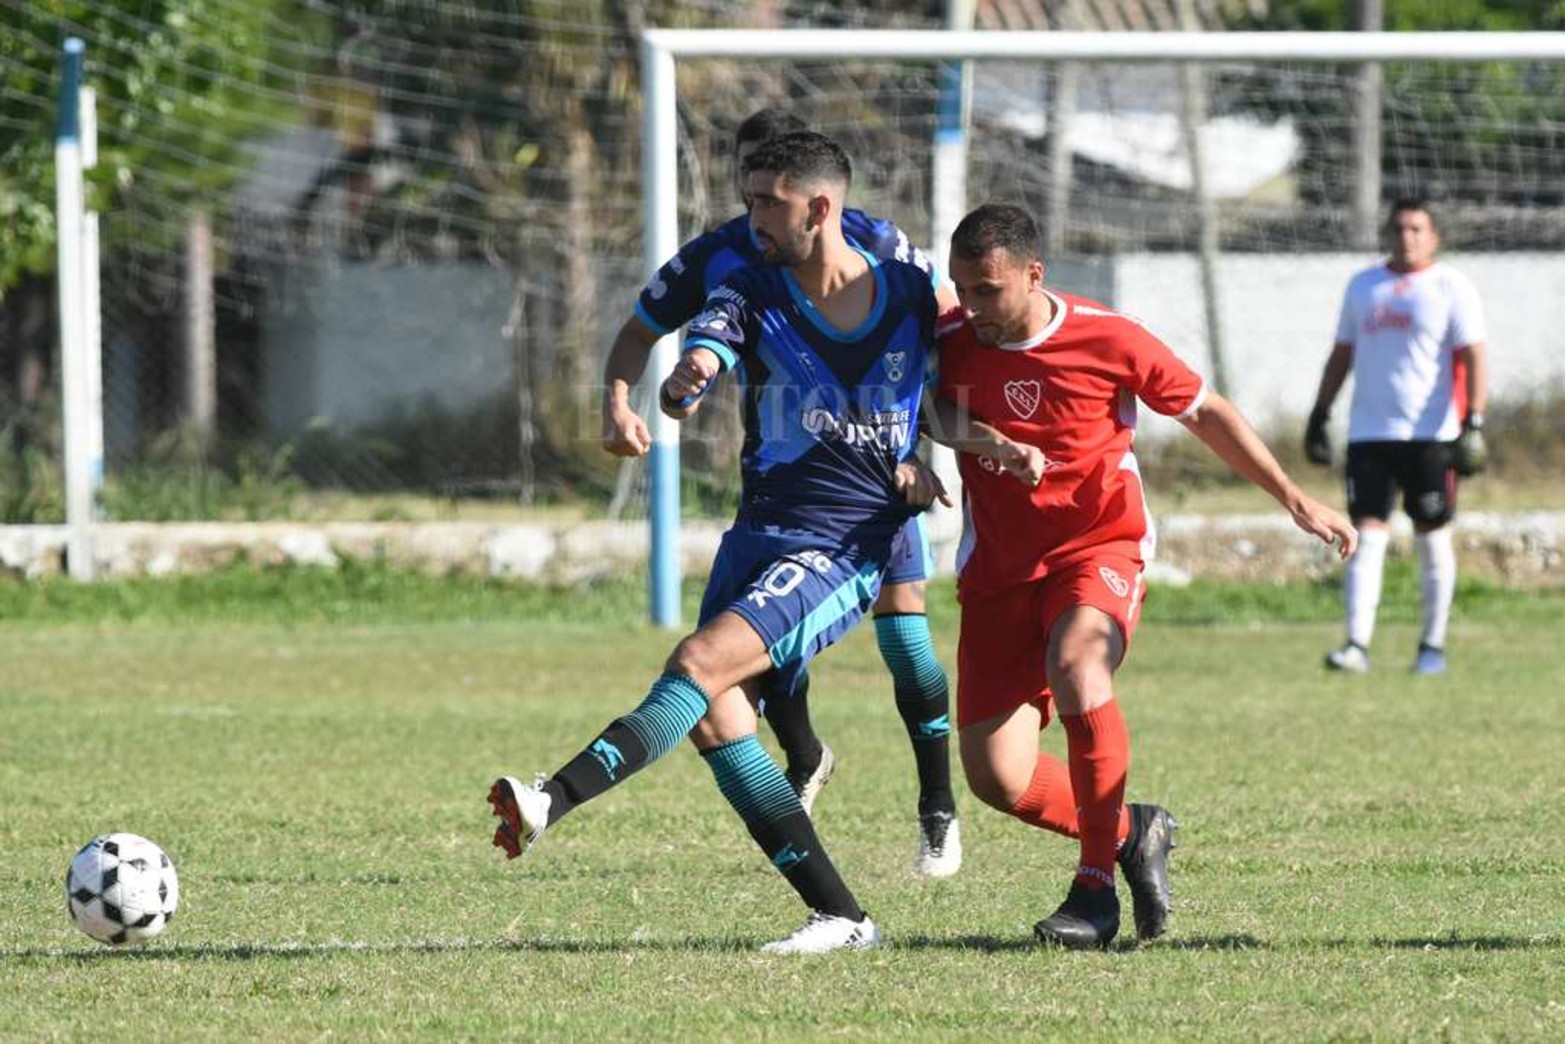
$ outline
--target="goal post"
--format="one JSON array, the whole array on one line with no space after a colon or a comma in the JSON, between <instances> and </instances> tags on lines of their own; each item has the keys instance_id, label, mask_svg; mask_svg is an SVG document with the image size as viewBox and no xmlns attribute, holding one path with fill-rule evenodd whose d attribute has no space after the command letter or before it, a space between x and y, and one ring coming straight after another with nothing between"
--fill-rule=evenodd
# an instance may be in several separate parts
<instances>
[{"instance_id":1,"label":"goal post","mask_svg":"<svg viewBox=\"0 0 1565 1044\"><path fill-rule=\"evenodd\" d=\"M1242 62L1363 64L1407 61L1447 63L1565 61L1565 32L1012 32L917 30L705 30L648 29L641 36L644 257L649 274L678 250L678 131L676 67L684 59L809 60L947 62L994 60L1091 63L1096 62L1172 64ZM658 627L679 626L679 446L677 425L660 415L654 417L651 462L651 617ZM677 332L659 341L647 380L661 381L677 359ZM942 187L936 182L930 189L938 199Z\"/></svg>"},{"instance_id":2,"label":"goal post","mask_svg":"<svg viewBox=\"0 0 1565 1044\"><path fill-rule=\"evenodd\" d=\"M84 81L85 44L73 36L62 45L55 151L57 246L57 279L64 442L64 467L67 541L66 562L70 577L83 581L95 579L93 532L103 478L101 323L98 216L88 209L84 173L96 166L97 157L96 94Z\"/></svg>"}]
</instances>

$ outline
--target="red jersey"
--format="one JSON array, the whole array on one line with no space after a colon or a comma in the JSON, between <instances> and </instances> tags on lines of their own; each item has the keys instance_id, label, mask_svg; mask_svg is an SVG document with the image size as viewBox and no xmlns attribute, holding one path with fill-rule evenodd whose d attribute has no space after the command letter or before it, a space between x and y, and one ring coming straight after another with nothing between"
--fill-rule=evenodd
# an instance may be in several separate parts
<instances>
[{"instance_id":1,"label":"red jersey","mask_svg":"<svg viewBox=\"0 0 1565 1044\"><path fill-rule=\"evenodd\" d=\"M989 458L957 454L964 490L964 531L956 558L960 590L964 594L992 592L1046 575L1050 567L1084 551L1113 550L1141 563L1150 559L1155 535L1132 450L1137 398L1162 415L1185 416L1197 409L1206 396L1204 380L1140 323L1087 299L1046 290L1056 309L1045 331L1021 345L981 345L967 320L954 311L941 318L939 344L939 394L1016 441L1039 447L1048 460L1041 484L1030 490Z\"/></svg>"}]
</instances>

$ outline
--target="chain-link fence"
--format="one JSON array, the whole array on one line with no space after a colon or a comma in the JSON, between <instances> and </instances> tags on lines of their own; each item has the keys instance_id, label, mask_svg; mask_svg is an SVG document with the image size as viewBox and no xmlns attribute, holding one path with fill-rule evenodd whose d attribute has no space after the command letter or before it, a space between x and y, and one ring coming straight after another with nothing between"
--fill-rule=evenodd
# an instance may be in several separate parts
<instances>
[{"instance_id":1,"label":"chain-link fence","mask_svg":"<svg viewBox=\"0 0 1565 1044\"><path fill-rule=\"evenodd\" d=\"M1 51L0 192L46 169L29 167L27 138L47 133L58 41L75 33L88 47L89 80L99 86L101 152L94 197L103 214L104 510L110 518L274 517L311 511L312 495L351 513L388 510L376 494L572 503L637 512L641 477L597 449L599 373L643 278L637 34L644 25L938 27L936 5L170 0L36 5L0 0L9 49ZM1202 211L1193 195L1179 71L1171 67L985 64L974 70L968 198L1020 200L1048 229L1055 276L1081 291L1139 311L1197 356L1206 350L1202 319L1171 304L1161 325L1157 290L1178 298ZM1480 66L1399 65L1387 69L1382 195L1430 194L1446 204L1448 244L1469 250L1546 252L1545 280L1565 234L1565 83L1557 66L1493 63ZM1201 126L1233 292L1236 338L1278 337L1246 313L1276 311L1254 280L1288 283L1288 254L1349 251L1355 68L1215 66L1203 71ZM693 61L680 68L680 229L687 237L738 213L730 136L744 117L763 103L792 107L816 128L840 138L857 165L852 204L892 218L927 243L932 143L940 77L932 64L855 61L849 54L774 63ZM45 262L0 274L0 510L11 520L60 517L52 285ZM686 434L686 504L719 513L737 494L737 420L733 409L706 409ZM1302 295L1324 314L1299 314L1292 323L1322 353L1353 255L1323 263ZM1039 28L1058 26L1062 9L1090 13L1126 5L979 4L980 28L1036 10ZM1199 5L1205 24L1220 29L1222 5Z\"/></svg>"}]
</instances>

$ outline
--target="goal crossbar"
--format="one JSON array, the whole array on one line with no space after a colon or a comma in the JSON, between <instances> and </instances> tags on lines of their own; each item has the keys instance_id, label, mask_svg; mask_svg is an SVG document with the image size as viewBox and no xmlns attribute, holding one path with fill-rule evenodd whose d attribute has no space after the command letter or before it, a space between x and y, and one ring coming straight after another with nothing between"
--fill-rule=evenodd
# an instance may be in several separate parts
<instances>
[{"instance_id":1,"label":"goal crossbar","mask_svg":"<svg viewBox=\"0 0 1565 1044\"><path fill-rule=\"evenodd\" d=\"M1244 61L1359 63L1411 60L1453 62L1514 61L1565 61L1565 32L1011 32L944 30L695 30L647 29L640 41L643 123L644 263L649 275L678 250L676 62L678 58L734 58L961 61L987 59L1169 63ZM657 411L651 417L652 445L650 454L651 620L660 627L677 627L680 621L679 500L679 448L677 424ZM660 340L653 352L650 379L661 382L677 361L677 332Z\"/></svg>"},{"instance_id":2,"label":"goal crossbar","mask_svg":"<svg viewBox=\"0 0 1565 1044\"><path fill-rule=\"evenodd\" d=\"M995 59L1176 62L1247 61L1342 62L1430 60L1465 62L1499 60L1565 60L1565 32L1187 32L868 30L684 30L648 29L643 34L643 50L682 57L818 58L829 55L850 59L968 60Z\"/></svg>"}]
</instances>

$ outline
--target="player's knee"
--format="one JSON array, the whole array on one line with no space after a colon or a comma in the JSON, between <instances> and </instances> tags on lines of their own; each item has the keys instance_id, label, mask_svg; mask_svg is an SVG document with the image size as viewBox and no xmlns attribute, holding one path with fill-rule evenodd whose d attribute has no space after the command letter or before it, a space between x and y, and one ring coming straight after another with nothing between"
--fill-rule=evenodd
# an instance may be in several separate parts
<instances>
[{"instance_id":1,"label":"player's knee","mask_svg":"<svg viewBox=\"0 0 1565 1044\"><path fill-rule=\"evenodd\" d=\"M716 678L723 674L723 653L708 636L698 632L685 638L677 644L665 664L666 671L687 676L711 692Z\"/></svg>"}]
</instances>

